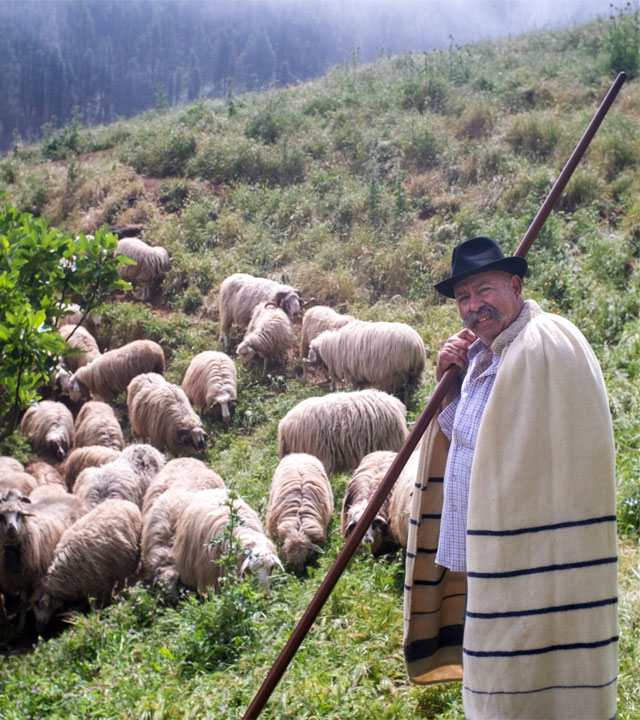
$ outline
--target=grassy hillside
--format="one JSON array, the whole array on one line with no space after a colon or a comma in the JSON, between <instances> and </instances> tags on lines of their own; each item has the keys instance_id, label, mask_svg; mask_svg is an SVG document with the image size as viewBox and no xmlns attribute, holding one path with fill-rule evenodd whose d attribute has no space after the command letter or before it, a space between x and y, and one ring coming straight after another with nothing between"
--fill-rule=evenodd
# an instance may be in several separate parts
<instances>
[{"instance_id":1,"label":"grassy hillside","mask_svg":"<svg viewBox=\"0 0 640 720\"><path fill-rule=\"evenodd\" d=\"M475 234L491 234L508 253L516 247L609 86L617 67L614 51L625 50L619 35L633 15L560 32L535 34L508 40L339 67L317 82L277 92L234 96L85 131L72 124L37 146L17 146L0 163L0 183L12 203L73 232L91 232L103 225L140 224L142 239L167 247L173 263L163 286L163 303L153 308L121 297L107 309L98 338L103 349L145 336L161 343L168 358L167 378L180 383L191 356L204 349L217 349L217 292L222 279L237 271L273 277L298 286L304 296L367 320L402 320L420 331L432 362L445 338L460 327L455 307L436 296L431 286L445 275L453 245ZM25 655L6 657L0 666L0 716L8 718L237 718L243 713L340 548L339 508L348 475L331 477L337 504L326 554L302 579L278 573L269 596L261 593L249 579L204 602L189 594L175 609L140 586L100 614L74 617L71 628ZM640 717L640 593L638 535L640 531L640 271L640 84L628 80L531 252L526 292L547 310L564 314L582 329L600 358L608 388L618 451L621 656L619 718ZM463 718L459 684L420 689L407 683L402 660L402 559L399 555L354 559L263 713L269 718ZM234 423L226 430L208 423L207 462L264 517L271 477L277 462L277 422L299 400L327 389L304 383L300 358L261 377L259 367L239 368L239 398ZM435 384L431 365L409 404L409 419L417 417ZM28 458L27 444L16 434L0 451Z\"/></svg>"}]
</instances>

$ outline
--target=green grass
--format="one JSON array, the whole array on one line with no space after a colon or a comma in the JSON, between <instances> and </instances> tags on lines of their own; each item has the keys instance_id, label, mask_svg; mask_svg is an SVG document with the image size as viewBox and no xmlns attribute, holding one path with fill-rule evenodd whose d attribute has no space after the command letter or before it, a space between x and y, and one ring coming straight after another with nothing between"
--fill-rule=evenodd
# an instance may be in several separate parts
<instances>
[{"instance_id":1,"label":"green grass","mask_svg":"<svg viewBox=\"0 0 640 720\"><path fill-rule=\"evenodd\" d=\"M68 160L51 160L52 145L19 146L0 162L0 181L10 201L74 232L91 232L102 224L143 224L142 238L167 247L173 264L163 286L165 304L161 310L126 301L109 306L98 336L103 349L145 336L161 343L167 355L167 378L179 383L191 357L203 349L219 349L217 299L221 280L237 271L269 276L298 286L304 296L367 320L396 320L412 324L424 339L430 363L409 405L408 419L415 420L434 386L433 365L443 341L460 327L455 307L439 298L431 286L447 272L452 246L473 234L490 234L509 252L514 251L612 81L613 59L628 53L635 26L618 14L613 24L605 20L559 32L541 32L516 38L337 67L318 81L269 93L241 95L91 129L69 128L55 139ZM231 586L223 596L200 599L190 594L175 608L140 586L100 613L74 617L72 627L23 656L5 657L0 667L0 716L8 718L240 718L340 549L339 510L348 475L332 476L336 505L325 555L300 579L279 572L267 597L248 581ZM608 388L616 441L620 548L620 672L618 716L624 720L640 717L640 582L631 569L640 570L640 324L640 187L639 158L640 85L628 80L530 253L526 293L549 311L563 313L583 330L600 360ZM402 561L400 557L355 557L273 695L264 718L463 718L460 685L417 687L407 683L402 658ZM261 377L258 367L239 368L239 398L233 424L225 429L204 418L210 438L205 460L264 517L271 478L277 463L277 423L291 406L324 389L304 384L299 357ZM16 435L0 451L27 460L28 448ZM10 642L10 630L3 628L0 641Z\"/></svg>"}]
</instances>

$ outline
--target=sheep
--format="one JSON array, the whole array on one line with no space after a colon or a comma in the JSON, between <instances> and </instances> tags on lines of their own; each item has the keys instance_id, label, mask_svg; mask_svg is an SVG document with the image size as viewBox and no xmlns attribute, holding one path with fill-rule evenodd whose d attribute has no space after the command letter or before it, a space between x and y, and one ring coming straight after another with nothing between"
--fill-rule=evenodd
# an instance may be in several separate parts
<instances>
[{"instance_id":1,"label":"sheep","mask_svg":"<svg viewBox=\"0 0 640 720\"><path fill-rule=\"evenodd\" d=\"M127 403L132 432L135 437L149 439L150 443L160 450L167 448L174 456L192 451L202 453L205 448L205 443L208 437L203 428L201 420L192 407L187 396L181 387L166 381L163 376L156 373L145 373L133 379L127 388Z\"/></svg>"},{"instance_id":2,"label":"sheep","mask_svg":"<svg viewBox=\"0 0 640 720\"><path fill-rule=\"evenodd\" d=\"M24 471L24 467L22 463L16 459L12 457L8 456L0 456L0 474L11 470L15 471L20 472Z\"/></svg>"},{"instance_id":3,"label":"sheep","mask_svg":"<svg viewBox=\"0 0 640 720\"><path fill-rule=\"evenodd\" d=\"M194 407L203 412L208 412L221 417L224 422L229 422L231 418L231 409L235 405L237 396L237 372L235 364L231 358L224 353L216 351L204 351L192 358L186 372L181 386Z\"/></svg>"},{"instance_id":4,"label":"sheep","mask_svg":"<svg viewBox=\"0 0 640 720\"><path fill-rule=\"evenodd\" d=\"M58 469L52 465L42 460L36 458L29 461L24 470L34 477L39 485L54 484L64 487L64 481L62 476Z\"/></svg>"},{"instance_id":5,"label":"sheep","mask_svg":"<svg viewBox=\"0 0 640 720\"><path fill-rule=\"evenodd\" d=\"M424 344L419 334L405 323L367 322L356 320L336 330L324 331L310 342L308 356L305 360L307 364L325 366L334 385L338 381L350 383L357 388L373 387L395 395L404 391L406 403L408 392L418 381L424 369L426 358Z\"/></svg>"},{"instance_id":6,"label":"sheep","mask_svg":"<svg viewBox=\"0 0 640 720\"><path fill-rule=\"evenodd\" d=\"M136 571L140 553L141 513L136 505L126 500L110 499L95 507L64 531L57 545L49 566L30 597L39 630L47 624L55 611L66 601L96 597L96 607L102 607L109 602L116 587L122 587Z\"/></svg>"},{"instance_id":7,"label":"sheep","mask_svg":"<svg viewBox=\"0 0 640 720\"><path fill-rule=\"evenodd\" d=\"M307 356L310 342L323 331L337 329L356 319L350 315L343 315L338 313L328 306L316 306L306 310L303 316L302 321L300 355L303 359Z\"/></svg>"},{"instance_id":8,"label":"sheep","mask_svg":"<svg viewBox=\"0 0 640 720\"><path fill-rule=\"evenodd\" d=\"M0 496L9 491L14 490L18 491L21 496L29 496L38 485L38 480L32 475L24 471L13 470L9 469L0 473Z\"/></svg>"},{"instance_id":9,"label":"sheep","mask_svg":"<svg viewBox=\"0 0 640 720\"><path fill-rule=\"evenodd\" d=\"M303 303L299 290L287 285L265 278L259 278L243 273L237 273L226 278L221 284L219 300L220 318L220 333L219 338L228 350L229 346L228 333L232 323L246 328L250 320L252 312L255 306L262 301L270 301L283 310L292 321L297 320Z\"/></svg>"},{"instance_id":10,"label":"sheep","mask_svg":"<svg viewBox=\"0 0 640 720\"><path fill-rule=\"evenodd\" d=\"M293 347L294 341L293 327L287 314L273 303L269 302L260 302L253 310L249 326L243 339L237 348L237 355L244 366L257 355L263 359L263 377L266 371L269 361L274 359L282 362L288 350Z\"/></svg>"},{"instance_id":11,"label":"sheep","mask_svg":"<svg viewBox=\"0 0 640 720\"><path fill-rule=\"evenodd\" d=\"M80 368L69 378L69 387L66 393L73 402L89 399L90 392L107 402L118 394L125 391L131 380L138 375L146 372L164 373L165 365L164 352L159 344L150 340L135 340L119 348L104 353L90 364Z\"/></svg>"},{"instance_id":12,"label":"sheep","mask_svg":"<svg viewBox=\"0 0 640 720\"><path fill-rule=\"evenodd\" d=\"M40 485L30 493L29 498L30 502L34 503L52 499L61 496L65 496L69 494L65 486L57 483L50 483L46 484ZM77 496L70 496L75 498Z\"/></svg>"},{"instance_id":13,"label":"sheep","mask_svg":"<svg viewBox=\"0 0 640 720\"><path fill-rule=\"evenodd\" d=\"M147 444L135 444L126 448L116 459L101 466L85 468L76 478L73 488L73 493L87 500L92 507L112 498L128 500L141 507L147 489L152 479L165 464L166 459L157 449Z\"/></svg>"},{"instance_id":14,"label":"sheep","mask_svg":"<svg viewBox=\"0 0 640 720\"><path fill-rule=\"evenodd\" d=\"M28 597L48 568L56 546L64 531L88 510L87 506L76 498L69 496L44 499L37 503L32 503L25 497L18 498L15 493L9 493L0 504L0 592L6 595L17 595L20 599L20 615L17 631L21 632L24 626Z\"/></svg>"},{"instance_id":15,"label":"sheep","mask_svg":"<svg viewBox=\"0 0 640 720\"><path fill-rule=\"evenodd\" d=\"M344 496L341 514L341 533L344 538L348 537L361 517L396 455L393 451L376 451L366 455L360 462L350 479ZM387 497L378 512L362 539L362 544L370 548L371 553L376 553L388 542L389 514L390 497Z\"/></svg>"},{"instance_id":16,"label":"sheep","mask_svg":"<svg viewBox=\"0 0 640 720\"><path fill-rule=\"evenodd\" d=\"M154 247L137 238L124 238L118 241L116 255L120 254L125 255L137 263L118 266L118 274L120 278L139 286L140 290L140 300L145 301L149 300L153 291L160 283L169 269L170 260L166 249L158 246Z\"/></svg>"},{"instance_id":17,"label":"sheep","mask_svg":"<svg viewBox=\"0 0 640 720\"><path fill-rule=\"evenodd\" d=\"M384 392L372 389L352 392L338 392L319 397L312 397L300 402L285 415L278 425L279 454L281 458L290 453L303 452L314 455L322 461L328 474L353 470L364 456L376 450L399 450L407 435L406 408L400 400Z\"/></svg>"},{"instance_id":18,"label":"sheep","mask_svg":"<svg viewBox=\"0 0 640 720\"><path fill-rule=\"evenodd\" d=\"M59 329L59 333L65 340L71 349L79 351L79 353L65 352L63 356L63 366L74 373L78 368L88 364L101 355L97 342L94 337L82 326L76 326L69 324L64 324Z\"/></svg>"},{"instance_id":19,"label":"sheep","mask_svg":"<svg viewBox=\"0 0 640 720\"><path fill-rule=\"evenodd\" d=\"M317 544L326 541L326 531L333 512L334 504L332 489L323 465L316 457L302 453L295 453L282 458L274 473L270 491L266 520L266 528L270 537L281 542L284 559L298 575L302 574L306 564L323 551Z\"/></svg>"},{"instance_id":20,"label":"sheep","mask_svg":"<svg viewBox=\"0 0 640 720\"><path fill-rule=\"evenodd\" d=\"M262 587L267 587L270 573L274 567L282 568L275 546L266 535L258 515L240 498L233 498L224 490L214 489L195 492L179 517L174 544L175 563L182 583L203 593L210 587L216 592L220 592L220 581L224 571L218 561L226 553L230 551L228 539L221 540L229 523L232 508L239 522L233 527L232 536L240 549L238 560L240 574L249 571L255 574ZM212 540L220 540L212 544Z\"/></svg>"},{"instance_id":21,"label":"sheep","mask_svg":"<svg viewBox=\"0 0 640 720\"><path fill-rule=\"evenodd\" d=\"M76 418L74 426L74 445L76 449L85 446L105 446L120 451L125 444L121 427L111 406L101 401L89 401L82 406Z\"/></svg>"},{"instance_id":22,"label":"sheep","mask_svg":"<svg viewBox=\"0 0 640 720\"><path fill-rule=\"evenodd\" d=\"M194 492L206 489L226 489L225 481L215 472L206 466L202 461L195 458L188 457L173 459L166 463L151 480L145 494L142 506L143 517L145 516L157 498L168 489L177 487Z\"/></svg>"},{"instance_id":23,"label":"sheep","mask_svg":"<svg viewBox=\"0 0 640 720\"><path fill-rule=\"evenodd\" d=\"M80 325L86 329L91 335L95 337L97 331L101 324L101 316L97 313L84 313L77 304L73 303L66 307L69 313L60 317L58 321L58 328L67 325L75 326Z\"/></svg>"},{"instance_id":24,"label":"sheep","mask_svg":"<svg viewBox=\"0 0 640 720\"><path fill-rule=\"evenodd\" d=\"M81 471L88 467L98 467L114 460L120 455L120 451L104 446L90 446L92 445L73 449L66 458L63 465L65 483L67 490L71 491L77 477Z\"/></svg>"},{"instance_id":25,"label":"sheep","mask_svg":"<svg viewBox=\"0 0 640 720\"><path fill-rule=\"evenodd\" d=\"M62 460L72 445L73 437L73 417L71 412L63 403L45 400L38 404L30 406L25 413L21 421L20 428L21 432L31 440L35 452L40 451L54 457L58 460Z\"/></svg>"}]
</instances>

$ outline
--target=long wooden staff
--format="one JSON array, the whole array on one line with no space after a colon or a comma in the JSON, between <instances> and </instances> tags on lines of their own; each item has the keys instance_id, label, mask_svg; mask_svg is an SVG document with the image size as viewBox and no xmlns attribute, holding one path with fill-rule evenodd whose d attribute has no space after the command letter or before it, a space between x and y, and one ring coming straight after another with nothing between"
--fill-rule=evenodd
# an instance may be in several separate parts
<instances>
[{"instance_id":1,"label":"long wooden staff","mask_svg":"<svg viewBox=\"0 0 640 720\"><path fill-rule=\"evenodd\" d=\"M445 371L434 392L387 472L360 519L355 526L326 576L244 715L244 720L253 720L257 718L333 589L345 568L360 544L363 537L391 490L399 475L457 377L460 368L451 366ZM621 71L613 83L523 238L514 254L520 257L525 257L609 109L626 78L626 74Z\"/></svg>"}]
</instances>

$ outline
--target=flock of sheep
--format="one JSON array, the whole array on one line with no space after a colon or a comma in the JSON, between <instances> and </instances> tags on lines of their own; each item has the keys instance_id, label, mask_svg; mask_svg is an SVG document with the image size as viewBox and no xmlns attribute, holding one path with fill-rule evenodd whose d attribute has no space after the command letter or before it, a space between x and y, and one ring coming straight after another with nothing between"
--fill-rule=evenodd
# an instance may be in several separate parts
<instances>
[{"instance_id":1,"label":"flock of sheep","mask_svg":"<svg viewBox=\"0 0 640 720\"><path fill-rule=\"evenodd\" d=\"M345 537L352 531L408 433L405 406L397 396L418 383L425 364L425 348L417 332L403 323L365 322L323 306L306 308L297 288L239 273L225 279L220 288L220 341L227 352L208 350L193 357L180 386L166 381L164 351L158 343L141 339L102 353L89 328L69 323L59 327L71 350L62 359L55 379L63 396L81 406L75 418L65 401L45 400L25 411L20 431L30 439L36 457L25 468L14 458L0 457L0 618L15 619L20 632L31 611L40 629L62 608L104 605L122 586L143 580L176 599L181 586L220 591L221 555L230 551L225 529L234 513L233 543L238 573L251 572L265 585L273 568L286 566L298 575L321 551L335 506L330 475L341 472L353 472L342 502L341 529ZM229 489L221 477L193 455L203 454L208 439L200 415L229 423L237 397L237 374L228 335L232 324L247 328L235 354L242 364L259 357L264 368L295 351L294 323L302 316L300 352L306 366L322 366L332 383L332 392L300 402L278 422L279 462L272 479L265 524L250 506ZM414 455L364 538L372 552L406 545L409 505L417 468ZM121 274L141 289L141 298L146 300L169 266L167 252L133 238L120 241L118 250L138 263L121 267ZM111 401L124 392L134 444L127 445ZM345 383L357 388L351 392L335 389Z\"/></svg>"}]
</instances>

